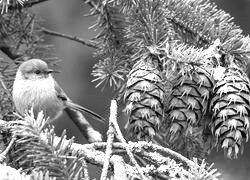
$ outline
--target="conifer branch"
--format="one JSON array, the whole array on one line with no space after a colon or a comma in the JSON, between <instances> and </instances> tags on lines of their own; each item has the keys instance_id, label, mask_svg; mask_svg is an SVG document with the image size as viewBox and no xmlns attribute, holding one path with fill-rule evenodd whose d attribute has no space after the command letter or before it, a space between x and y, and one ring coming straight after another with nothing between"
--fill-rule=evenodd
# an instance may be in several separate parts
<instances>
[{"instance_id":1,"label":"conifer branch","mask_svg":"<svg viewBox=\"0 0 250 180\"><path fill-rule=\"evenodd\" d=\"M57 177L61 177L65 176L68 177L70 172L73 172L72 176L83 168L73 171L67 168L68 174L64 169L63 161L67 159L67 154L71 154L71 156L77 158L71 164L79 163L83 157L86 162L99 166L104 166L105 162L105 153L101 151L107 147L107 142L103 143L81 144L73 143L72 140L67 140L64 131L60 137L55 136L53 128L45 128L47 120L43 118L43 113L39 113L38 117L36 120L32 114L25 116L23 120L21 120L10 122L13 126L9 126L9 122L5 122L6 126L11 128L11 132L20 138L16 142L20 147L19 151L25 154L19 158L23 158L22 163L34 162L36 168L43 167L49 162L53 163L46 167L49 171L51 170ZM191 167L190 173L196 173L197 168L201 168L207 174L206 167L201 167L196 163L188 159L177 153L170 150L148 142L131 142L128 144L118 142L112 144L113 149L118 149L126 150L128 145L132 154L136 154L145 160L149 159L152 163L150 168L146 166L139 167L140 171L139 172L135 164L131 165L123 161L123 156L113 155L109 158L110 165L109 170L114 171L114 177L126 180L126 175L134 177L141 177L140 170L144 175L145 173L149 177L161 177L161 174L166 174L171 170L173 174L177 173L181 176L185 169ZM184 162L185 166L176 163L174 159L178 161ZM212 173L208 176L216 175L214 170L211 170ZM198 173L195 177L199 177ZM146 151L146 154L141 152ZM79 168L79 165L75 166ZM122 171L119 171L120 167ZM183 176L187 176L184 173ZM80 157L80 159L76 157Z\"/></svg>"},{"instance_id":2,"label":"conifer branch","mask_svg":"<svg viewBox=\"0 0 250 180\"><path fill-rule=\"evenodd\" d=\"M17 4L11 5L7 8L10 10L13 10L21 8L27 8L31 7L35 5L37 5L44 2L48 1L50 0L27 0L29 1L24 1L23 5Z\"/></svg>"},{"instance_id":3,"label":"conifer branch","mask_svg":"<svg viewBox=\"0 0 250 180\"><path fill-rule=\"evenodd\" d=\"M44 28L41 29L43 33L54 36L60 37L74 41L80 43L89 47L94 48L96 49L97 47L95 44L88 42L83 39L76 36L73 36L61 33L54 31Z\"/></svg>"},{"instance_id":4,"label":"conifer branch","mask_svg":"<svg viewBox=\"0 0 250 180\"><path fill-rule=\"evenodd\" d=\"M0 19L1 23L0 30L0 36L2 40L0 46L0 50L5 54L17 64L18 64L17 59L22 61L28 59L32 57L40 58L45 60L49 58L51 62L59 59L53 56L52 58L53 53L53 49L51 45L45 44L40 32L41 27L40 25L41 19L37 17L34 13L32 13L25 9L21 9L23 10L17 11L10 16L2 16Z\"/></svg>"},{"instance_id":5,"label":"conifer branch","mask_svg":"<svg viewBox=\"0 0 250 180\"><path fill-rule=\"evenodd\" d=\"M129 142L130 147L132 152L135 153L135 152L140 153L141 149L145 149L144 148L149 150L149 149L153 151L154 152L158 152L162 153L167 154L171 157L179 161L180 161L189 166L194 164L192 161L178 153L168 148L165 148L155 144L142 141L138 142ZM98 143L93 143L85 146L87 146L90 148L100 149L104 149L106 147L106 143L102 142L96 142ZM126 149L126 145L123 144L125 143L115 142L113 144L113 148L120 149Z\"/></svg>"},{"instance_id":6,"label":"conifer branch","mask_svg":"<svg viewBox=\"0 0 250 180\"><path fill-rule=\"evenodd\" d=\"M137 170L138 171L141 178L147 180L148 178L144 176L143 172L142 172L140 167L135 159L135 158L132 152L131 153L131 149L129 143L127 143L123 136L121 132L118 124L117 121L116 115L117 113L116 111L115 114L115 118L110 118L111 122L110 122L116 133L116 137L117 137L119 141L125 145L125 149L131 161L135 166ZM111 102L111 106L113 105L115 108L117 112L117 110L117 104L116 100L112 100Z\"/></svg>"}]
</instances>

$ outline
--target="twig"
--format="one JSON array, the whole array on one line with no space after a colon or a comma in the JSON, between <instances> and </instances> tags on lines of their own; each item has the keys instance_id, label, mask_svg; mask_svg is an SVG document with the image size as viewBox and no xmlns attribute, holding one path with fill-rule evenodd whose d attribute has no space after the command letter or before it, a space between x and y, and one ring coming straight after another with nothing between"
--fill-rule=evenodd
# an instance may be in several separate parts
<instances>
[{"instance_id":1,"label":"twig","mask_svg":"<svg viewBox=\"0 0 250 180\"><path fill-rule=\"evenodd\" d=\"M3 53L11 59L15 61L16 65L18 63L15 60L22 58L22 57L25 58L23 54L19 53L19 52L14 50L14 49L10 43L7 42L9 41L5 41L6 37L10 36L5 32L7 30L3 30L0 26L1 38L1 40L0 49Z\"/></svg>"},{"instance_id":2,"label":"twig","mask_svg":"<svg viewBox=\"0 0 250 180\"><path fill-rule=\"evenodd\" d=\"M96 165L103 166L105 154L101 151L99 151L93 148L94 147L90 144L86 145L87 144L82 145L82 144L73 143L71 147L72 152L76 152L80 153L84 157L87 162ZM126 166L121 169L121 173L123 171L124 173L124 169L127 169L129 173L135 176L137 175L136 170L134 167L128 164L123 161L119 158L116 161L117 156L114 155L114 157L112 156L110 160L111 166L111 168L115 168L113 167L119 165L120 167L124 166ZM55 137L54 144L56 146L60 140L60 138L59 137ZM46 139L46 136L44 134L44 138L42 135L41 137L45 139ZM117 176L122 176L118 174L117 174ZM65 140L65 142L69 141L67 140ZM107 144L105 143L105 148ZM67 144L67 143L64 143L64 145ZM119 171L117 168L116 171ZM124 164L122 163L124 162ZM123 176L125 176L124 174ZM118 180L120 180L119 178Z\"/></svg>"},{"instance_id":3,"label":"twig","mask_svg":"<svg viewBox=\"0 0 250 180\"><path fill-rule=\"evenodd\" d=\"M85 3L89 5L89 6L95 10L95 12L98 12L99 14L100 10L101 9L99 9L97 4L92 0L84 0Z\"/></svg>"},{"instance_id":4,"label":"twig","mask_svg":"<svg viewBox=\"0 0 250 180\"><path fill-rule=\"evenodd\" d=\"M9 144L5 150L0 154L0 163L2 163L6 157L6 156L8 153L10 149L13 145L16 139L17 138L13 137L12 138Z\"/></svg>"},{"instance_id":5,"label":"twig","mask_svg":"<svg viewBox=\"0 0 250 180\"><path fill-rule=\"evenodd\" d=\"M113 122L116 121L117 115L117 107L116 103L113 102L115 101L111 101L110 112L109 124L109 128L107 133L108 137L107 138L107 142L105 154L104 163L101 175L101 180L106 180L107 178L109 163L112 152L112 144L114 140L115 132L115 130L113 126Z\"/></svg>"},{"instance_id":6,"label":"twig","mask_svg":"<svg viewBox=\"0 0 250 180\"><path fill-rule=\"evenodd\" d=\"M129 156L131 161L135 166L139 173L142 179L146 179L144 180L149 179L145 177L141 169L134 156L132 152L131 151L129 143L128 145L122 134L116 119L112 122L116 132L116 136L119 141L124 144L126 150L128 155ZM112 101L117 107L117 104L115 100L112 100Z\"/></svg>"},{"instance_id":7,"label":"twig","mask_svg":"<svg viewBox=\"0 0 250 180\"><path fill-rule=\"evenodd\" d=\"M131 149L132 152L139 152L143 149L155 151L158 151L162 153L170 155L171 157L180 161L181 161L189 166L192 165L194 165L194 162L185 157L178 153L168 148L165 148L155 144L143 141L138 141L140 142L129 142ZM118 149L126 149L126 145L123 144L125 143L113 143L113 148ZM104 148L106 147L106 143L92 143L91 146L95 148Z\"/></svg>"},{"instance_id":8,"label":"twig","mask_svg":"<svg viewBox=\"0 0 250 180\"><path fill-rule=\"evenodd\" d=\"M17 4L13 5L11 5L7 8L10 10L12 10L20 8L28 8L41 3L48 1L49 0L32 0L34 1L28 0L30 1L26 1L22 4L24 5Z\"/></svg>"},{"instance_id":9,"label":"twig","mask_svg":"<svg viewBox=\"0 0 250 180\"><path fill-rule=\"evenodd\" d=\"M150 159L158 165L162 164L165 158L169 157L171 159L176 159L186 164L190 167L194 165L194 162L186 158L180 154L173 151L167 148L164 148L155 144L146 142L129 142L130 152L139 154L145 159ZM73 143L71 149L72 153L77 152L81 154L85 159L89 163L94 164L99 166L103 166L104 162L105 154L101 150L106 148L107 143L103 142L97 142L99 143L85 144L84 145ZM141 176L137 168L126 163L124 165L126 170L126 174L130 174L137 176ZM122 143L118 142L114 142L112 145L113 149L127 149L127 144ZM110 161L111 165L110 166L111 170L114 169L115 162L113 156L111 156ZM9 122L4 122L0 121L1 126L5 129L9 126ZM143 173L144 172L147 174L150 170L146 167L140 167L140 171ZM61 138L57 137L56 136L53 142L56 147ZM46 134L41 134L40 138L46 142ZM68 139L63 143L66 149ZM149 177L154 176L154 172L153 172L149 174ZM120 165L123 166L122 158L120 160ZM143 150L149 153L142 153ZM181 164L180 168L184 168ZM154 156L157 155L158 157Z\"/></svg>"},{"instance_id":10,"label":"twig","mask_svg":"<svg viewBox=\"0 0 250 180\"><path fill-rule=\"evenodd\" d=\"M99 142L99 143L86 144L82 145L82 144L73 143L71 147L72 152L77 152L81 154L86 160L89 163L101 166L103 167L105 154L101 151L94 149L98 147L98 148L102 147L106 148L107 143L103 142ZM110 158L111 166L111 168L116 168L113 166L117 166L117 165L121 166L121 170L127 174L129 174L132 176L140 176L136 168L124 162L124 163L120 156L115 155ZM138 142L132 143L131 141L130 145L133 147L132 150L137 151L141 151L144 147L142 146L146 146L146 149L151 149L147 147L152 145L151 143L143 142ZM122 143L113 143L113 148L118 148L125 149L125 145ZM55 137L53 144L56 146L60 140L60 138L59 137ZM148 173L149 169L146 167L142 167L140 168L144 173L144 171ZM66 147L68 139L67 141L66 139L64 144ZM124 173L119 175L120 176L125 177ZM40 137L46 139L46 135ZM162 163L162 161L156 163L158 163L158 164ZM154 173L149 174L154 176ZM159 159L158 157L154 160ZM118 169L115 170L119 171ZM152 156L152 154L149 155Z\"/></svg>"},{"instance_id":11,"label":"twig","mask_svg":"<svg viewBox=\"0 0 250 180\"><path fill-rule=\"evenodd\" d=\"M17 51L21 45L21 42L23 41L23 37L24 39L25 35L29 34L27 32L27 30L32 22L34 22L34 20L36 16L37 15L32 15L32 16L28 22L25 26L22 33L19 35L19 42L17 42L15 49L15 51Z\"/></svg>"},{"instance_id":12,"label":"twig","mask_svg":"<svg viewBox=\"0 0 250 180\"><path fill-rule=\"evenodd\" d=\"M155 144L151 144L151 146L148 142L147 146L148 144L150 148L150 146L154 149L163 153L166 153L170 155L176 159L178 159L185 163L189 166L194 165L194 162L185 157L178 153L168 148L163 147ZM141 145L143 145L145 149L148 147L144 146L145 145L146 145L143 141Z\"/></svg>"},{"instance_id":13,"label":"twig","mask_svg":"<svg viewBox=\"0 0 250 180\"><path fill-rule=\"evenodd\" d=\"M78 42L82 44L96 49L98 47L94 44L89 42L87 42L83 39L76 36L73 36L61 33L55 31L49 30L45 28L42 28L41 31L46 34L55 36L64 38L74 41Z\"/></svg>"}]
</instances>

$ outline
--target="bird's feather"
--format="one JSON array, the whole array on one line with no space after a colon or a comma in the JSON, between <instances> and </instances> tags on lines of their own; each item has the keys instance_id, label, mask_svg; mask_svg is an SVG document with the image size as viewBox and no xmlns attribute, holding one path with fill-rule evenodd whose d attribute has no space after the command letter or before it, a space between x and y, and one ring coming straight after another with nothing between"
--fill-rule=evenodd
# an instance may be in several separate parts
<instances>
[{"instance_id":1,"label":"bird's feather","mask_svg":"<svg viewBox=\"0 0 250 180\"><path fill-rule=\"evenodd\" d=\"M103 118L103 117L92 111L88 109L77 104L76 104L70 100L66 94L56 81L55 82L55 89L57 93L57 97L63 101L66 108L67 107L68 107L81 112L89 114L95 118L97 120L101 122L107 121Z\"/></svg>"},{"instance_id":2,"label":"bird's feather","mask_svg":"<svg viewBox=\"0 0 250 180\"><path fill-rule=\"evenodd\" d=\"M107 121L103 118L103 117L92 111L86 108L74 103L71 101L66 101L65 104L67 105L65 106L76 110L79 111L90 114L91 115L97 120L101 122Z\"/></svg>"}]
</instances>

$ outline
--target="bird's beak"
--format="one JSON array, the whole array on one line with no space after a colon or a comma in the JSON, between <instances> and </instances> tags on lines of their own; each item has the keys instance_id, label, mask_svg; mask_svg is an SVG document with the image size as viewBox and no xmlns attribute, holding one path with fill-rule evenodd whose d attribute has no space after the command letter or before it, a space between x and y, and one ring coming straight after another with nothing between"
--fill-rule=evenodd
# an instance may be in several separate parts
<instances>
[{"instance_id":1,"label":"bird's beak","mask_svg":"<svg viewBox=\"0 0 250 180\"><path fill-rule=\"evenodd\" d=\"M49 69L46 71L48 74L53 73L58 73L60 72L52 69Z\"/></svg>"}]
</instances>

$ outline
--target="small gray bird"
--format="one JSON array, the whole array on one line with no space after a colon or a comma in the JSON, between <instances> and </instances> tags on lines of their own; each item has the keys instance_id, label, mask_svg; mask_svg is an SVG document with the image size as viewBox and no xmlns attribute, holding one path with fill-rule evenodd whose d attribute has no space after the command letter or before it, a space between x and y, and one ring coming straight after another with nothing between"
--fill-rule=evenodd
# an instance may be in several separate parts
<instances>
[{"instance_id":1,"label":"small gray bird","mask_svg":"<svg viewBox=\"0 0 250 180\"><path fill-rule=\"evenodd\" d=\"M12 94L14 103L17 110L22 115L32 107L35 115L37 115L42 110L45 116L45 117L49 117L50 122L56 119L61 115L63 110L68 107L73 109L79 111L92 115L96 119L102 121L106 120L99 115L88 109L74 103L70 100L52 76L51 73L56 72L55 70L49 69L47 63L39 59L32 59L22 63L19 67L17 72L13 86L13 90Z\"/></svg>"}]
</instances>

